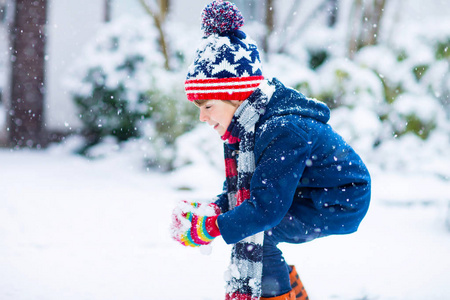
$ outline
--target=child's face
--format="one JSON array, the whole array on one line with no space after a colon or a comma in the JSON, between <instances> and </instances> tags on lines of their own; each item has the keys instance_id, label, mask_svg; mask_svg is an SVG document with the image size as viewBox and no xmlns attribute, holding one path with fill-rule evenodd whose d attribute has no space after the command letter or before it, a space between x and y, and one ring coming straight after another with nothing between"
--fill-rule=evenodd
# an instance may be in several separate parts
<instances>
[{"instance_id":1,"label":"child's face","mask_svg":"<svg viewBox=\"0 0 450 300\"><path fill-rule=\"evenodd\" d=\"M206 122L216 130L220 136L224 135L231 121L236 110L239 105L239 101L237 101L236 105L228 103L224 101L218 100L210 100L200 106L199 105L200 113L199 121Z\"/></svg>"}]
</instances>

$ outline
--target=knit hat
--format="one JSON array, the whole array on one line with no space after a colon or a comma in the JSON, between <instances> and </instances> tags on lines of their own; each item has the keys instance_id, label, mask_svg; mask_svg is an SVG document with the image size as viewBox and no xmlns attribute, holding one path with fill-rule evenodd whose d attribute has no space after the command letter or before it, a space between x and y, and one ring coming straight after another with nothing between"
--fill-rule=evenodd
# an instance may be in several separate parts
<instances>
[{"instance_id":1,"label":"knit hat","mask_svg":"<svg viewBox=\"0 0 450 300\"><path fill-rule=\"evenodd\" d=\"M261 63L256 43L238 29L244 24L243 16L235 5L227 1L215 0L204 8L201 15L204 34L202 41L196 53L194 62L189 68L185 84L185 89L188 100L246 100L263 80Z\"/></svg>"}]
</instances>

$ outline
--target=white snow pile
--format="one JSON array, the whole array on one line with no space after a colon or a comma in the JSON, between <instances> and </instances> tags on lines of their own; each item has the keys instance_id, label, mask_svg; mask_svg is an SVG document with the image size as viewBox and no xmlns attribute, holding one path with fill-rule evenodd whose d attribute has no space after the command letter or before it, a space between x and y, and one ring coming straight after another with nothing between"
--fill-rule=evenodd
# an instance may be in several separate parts
<instances>
[{"instance_id":1,"label":"white snow pile","mask_svg":"<svg viewBox=\"0 0 450 300\"><path fill-rule=\"evenodd\" d=\"M231 248L218 237L207 251L183 247L172 240L170 230L171 214L179 200L206 201L222 191L223 169L205 161L206 154L193 146L188 139L178 145L192 162L172 173L164 174L143 168L141 163L142 153L122 150L119 155L110 155L101 159L91 160L72 154L80 140L74 138L39 152L25 150L11 151L6 149L0 150L0 297L6 300L21 299L156 299L220 300L224 297L224 274L228 267ZM450 226L448 216L450 188L448 180L431 172L425 173L402 169L389 171L369 163L373 182L372 205L358 232L352 235L328 237L300 245L281 244L287 262L296 265L311 299L413 299L441 300L450 293L449 283L449 268ZM223 151L217 136L218 143L206 151L213 153ZM209 136L212 130L203 126L196 136ZM396 148L398 155L408 156L412 149ZM202 255L212 250L209 256Z\"/></svg>"}]
</instances>

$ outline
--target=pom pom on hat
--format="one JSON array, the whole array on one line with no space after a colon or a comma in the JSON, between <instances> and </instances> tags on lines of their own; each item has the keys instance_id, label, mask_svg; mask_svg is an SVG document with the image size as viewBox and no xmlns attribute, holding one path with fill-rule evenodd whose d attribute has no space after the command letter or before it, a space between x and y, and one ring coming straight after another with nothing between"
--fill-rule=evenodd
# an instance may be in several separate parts
<instances>
[{"instance_id":1,"label":"pom pom on hat","mask_svg":"<svg viewBox=\"0 0 450 300\"><path fill-rule=\"evenodd\" d=\"M255 42L249 38L239 29L244 23L243 16L236 6L228 1L215 0L202 10L202 28L204 32L204 36L195 56L194 61L189 68L185 83L185 89L188 100L237 100L242 101L248 98L259 85L263 79L261 62L258 50Z\"/></svg>"},{"instance_id":2,"label":"pom pom on hat","mask_svg":"<svg viewBox=\"0 0 450 300\"><path fill-rule=\"evenodd\" d=\"M241 13L235 5L227 1L220 0L216 0L209 4L203 9L201 17L202 17L202 28L206 37L212 34L221 34L237 30L244 25L244 19Z\"/></svg>"}]
</instances>

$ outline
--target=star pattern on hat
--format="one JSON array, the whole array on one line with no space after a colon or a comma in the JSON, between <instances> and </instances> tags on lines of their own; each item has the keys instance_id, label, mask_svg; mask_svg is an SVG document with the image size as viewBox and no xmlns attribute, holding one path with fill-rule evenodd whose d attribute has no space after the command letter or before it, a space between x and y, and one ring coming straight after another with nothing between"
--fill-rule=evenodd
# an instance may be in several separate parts
<instances>
[{"instance_id":1,"label":"star pattern on hat","mask_svg":"<svg viewBox=\"0 0 450 300\"><path fill-rule=\"evenodd\" d=\"M255 62L250 63L250 65L252 68L252 73L255 73L259 70L261 70L261 64L259 60L255 60Z\"/></svg>"},{"instance_id":2,"label":"star pattern on hat","mask_svg":"<svg viewBox=\"0 0 450 300\"><path fill-rule=\"evenodd\" d=\"M208 47L199 55L198 61L200 62L203 61L208 61L214 63L216 62L217 58L216 53L212 48Z\"/></svg>"},{"instance_id":3,"label":"star pattern on hat","mask_svg":"<svg viewBox=\"0 0 450 300\"><path fill-rule=\"evenodd\" d=\"M242 47L239 47L237 51L232 51L233 55L234 53L234 58L235 62L237 62L241 59L244 58L251 62L252 60L251 56L252 52L252 51L247 50Z\"/></svg>"},{"instance_id":4,"label":"star pattern on hat","mask_svg":"<svg viewBox=\"0 0 450 300\"><path fill-rule=\"evenodd\" d=\"M199 71L195 77L195 79L206 79L209 77L202 71L200 71L200 73Z\"/></svg>"},{"instance_id":5,"label":"star pattern on hat","mask_svg":"<svg viewBox=\"0 0 450 300\"><path fill-rule=\"evenodd\" d=\"M239 76L244 77L249 77L250 76L247 71L245 71Z\"/></svg>"},{"instance_id":6,"label":"star pattern on hat","mask_svg":"<svg viewBox=\"0 0 450 300\"><path fill-rule=\"evenodd\" d=\"M238 76L236 69L236 66L237 68L238 64L230 64L230 62L225 58L223 58L221 62L218 64L214 64L211 73L213 75L217 74L223 71L229 72L230 73L236 76Z\"/></svg>"},{"instance_id":7,"label":"star pattern on hat","mask_svg":"<svg viewBox=\"0 0 450 300\"><path fill-rule=\"evenodd\" d=\"M253 40L246 38L240 41L237 37L233 37L233 42L229 36L222 36L212 35L203 39L201 45L197 51L196 57L194 61L194 65L189 70L187 78L198 79L219 78L242 77L260 76L262 73L261 63L257 47L255 44L240 42L243 41L251 42Z\"/></svg>"}]
</instances>

